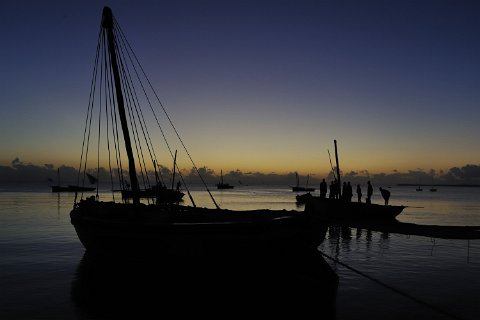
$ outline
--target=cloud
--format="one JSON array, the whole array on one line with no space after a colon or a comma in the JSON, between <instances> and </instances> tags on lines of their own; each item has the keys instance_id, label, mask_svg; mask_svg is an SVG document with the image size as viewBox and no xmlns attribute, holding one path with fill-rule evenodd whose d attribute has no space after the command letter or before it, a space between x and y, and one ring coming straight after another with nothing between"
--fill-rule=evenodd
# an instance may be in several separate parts
<instances>
[{"instance_id":1,"label":"cloud","mask_svg":"<svg viewBox=\"0 0 480 320\"><path fill-rule=\"evenodd\" d=\"M63 165L57 168L52 164L37 165L23 162L18 158L16 158L12 161L10 166L0 166L0 184L4 185L13 184L46 184L44 185L58 184L59 179L61 185L76 184L78 183L78 179L80 178L80 185L82 182L83 176L78 174L78 169L68 166ZM101 177L104 181L108 181L106 177L110 177L109 171L103 168L98 169L88 170L90 174Z\"/></svg>"},{"instance_id":2,"label":"cloud","mask_svg":"<svg viewBox=\"0 0 480 320\"><path fill-rule=\"evenodd\" d=\"M54 177L56 181L57 174L53 169L53 165L47 164L48 165L38 166L33 164L21 162L19 158L16 158L12 161L10 166L0 166L0 183L23 183L38 182L42 181L46 183L49 178L53 179Z\"/></svg>"},{"instance_id":3,"label":"cloud","mask_svg":"<svg viewBox=\"0 0 480 320\"><path fill-rule=\"evenodd\" d=\"M479 183L480 181L480 165L467 164L467 165L460 168L456 167L450 168L448 172L444 175L448 180L452 181L475 182Z\"/></svg>"}]
</instances>

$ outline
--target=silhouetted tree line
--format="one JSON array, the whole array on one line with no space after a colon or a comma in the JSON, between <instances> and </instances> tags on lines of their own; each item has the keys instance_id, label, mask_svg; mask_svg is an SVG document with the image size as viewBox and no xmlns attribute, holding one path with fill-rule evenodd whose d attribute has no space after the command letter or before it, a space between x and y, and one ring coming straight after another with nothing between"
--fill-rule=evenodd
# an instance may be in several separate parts
<instances>
[{"instance_id":1,"label":"silhouetted tree line","mask_svg":"<svg viewBox=\"0 0 480 320\"><path fill-rule=\"evenodd\" d=\"M349 181L353 184L365 184L369 180L378 185L413 184L462 184L480 184L480 165L468 164L462 167L454 167L446 171L424 170L420 169L401 172L395 170L390 173L370 173L365 170L359 171L341 172L342 180ZM51 184L57 182L57 169L60 168L61 184L67 184L77 183L78 173L78 168L63 165L58 168L51 164L37 165L23 162L16 158L8 165L0 166L0 184L20 183ZM225 182L235 185L292 185L296 183L295 172L291 172L283 174L273 172L269 173L255 172L243 172L239 169L223 173ZM207 184L216 184L219 180L220 172L204 166L197 169ZM91 174L99 177L100 183L110 183L110 170L102 167L97 172L97 168L86 170ZM194 168L189 169L182 169L181 173L187 183L197 184L201 182ZM323 175L309 175L309 185L317 188L323 179L329 181L334 180L333 173ZM159 166L158 172L166 184L170 183L171 175L171 168L164 166ZM307 180L307 174L299 174L300 184L305 184ZM148 173L149 181L155 181L155 172L151 169ZM114 176L114 181L117 180L118 170L112 167L112 172Z\"/></svg>"}]
</instances>

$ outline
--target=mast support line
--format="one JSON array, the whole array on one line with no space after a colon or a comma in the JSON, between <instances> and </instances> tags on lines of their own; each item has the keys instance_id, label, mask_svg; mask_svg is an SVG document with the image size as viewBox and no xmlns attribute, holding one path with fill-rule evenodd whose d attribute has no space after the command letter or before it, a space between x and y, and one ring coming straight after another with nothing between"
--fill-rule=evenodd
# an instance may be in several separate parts
<instances>
[{"instance_id":1,"label":"mast support line","mask_svg":"<svg viewBox=\"0 0 480 320\"><path fill-rule=\"evenodd\" d=\"M138 179L137 178L135 165L131 143L125 111L124 101L121 84L116 53L115 37L113 31L113 25L112 12L109 7L105 7L103 11L102 27L103 27L107 34L108 46L114 79L116 92L118 110L119 112L120 120L124 137L126 150L129 163L129 169L130 181L132 192L133 204L140 204Z\"/></svg>"}]
</instances>

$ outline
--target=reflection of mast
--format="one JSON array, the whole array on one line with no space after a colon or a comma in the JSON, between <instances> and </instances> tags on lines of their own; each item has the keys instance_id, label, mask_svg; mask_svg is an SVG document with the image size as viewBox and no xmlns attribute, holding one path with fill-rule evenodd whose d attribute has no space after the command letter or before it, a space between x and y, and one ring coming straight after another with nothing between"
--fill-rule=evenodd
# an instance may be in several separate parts
<instances>
[{"instance_id":1,"label":"reflection of mast","mask_svg":"<svg viewBox=\"0 0 480 320\"><path fill-rule=\"evenodd\" d=\"M129 162L129 171L132 194L133 204L140 204L139 193L139 186L135 166L131 143L125 111L124 102L117 59L116 44L115 37L113 31L113 23L112 12L109 7L104 7L103 12L102 27L106 30L108 41L108 48L110 56L111 66L114 78L118 110L124 138L127 155Z\"/></svg>"}]
</instances>

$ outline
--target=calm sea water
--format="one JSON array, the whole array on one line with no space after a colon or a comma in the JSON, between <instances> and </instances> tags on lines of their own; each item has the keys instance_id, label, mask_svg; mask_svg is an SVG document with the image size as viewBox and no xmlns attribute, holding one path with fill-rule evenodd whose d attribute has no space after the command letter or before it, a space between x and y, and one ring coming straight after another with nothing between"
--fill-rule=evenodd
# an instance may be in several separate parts
<instances>
[{"instance_id":1,"label":"calm sea water","mask_svg":"<svg viewBox=\"0 0 480 320\"><path fill-rule=\"evenodd\" d=\"M47 188L2 188L0 194L0 319L107 319L129 314L142 319L142 308L158 317L168 311L178 315L215 315L227 319L252 305L269 305L264 310L273 309L287 304L303 290L321 291L326 281L322 276L307 285L311 278L302 276L290 277L291 269L280 261L263 269L256 261L243 261L240 269L223 268L211 273L212 266L203 261L190 265L167 260L161 265L132 264L125 261L98 262L87 256L70 222L69 213L73 204L73 194L51 194ZM339 277L334 306L336 319L452 319L479 319L480 266L480 240L450 240L382 233L361 229L330 227L324 241L318 248L318 257L329 265ZM414 187L392 187L390 204L404 204L409 206L397 219L403 222L446 225L480 225L480 188L438 188L437 192L416 192ZM269 208L273 209L304 210L295 203L294 193L284 187L245 187L224 191L211 191L220 206L231 209ZM325 293L309 300L309 306L318 303L319 319L325 314ZM192 191L198 205L213 206L208 194ZM308 270L306 260L298 263L298 270ZM374 197L374 202L382 203L378 192ZM219 301L224 308L222 312L218 311ZM276 299L266 300L270 294Z\"/></svg>"}]
</instances>

